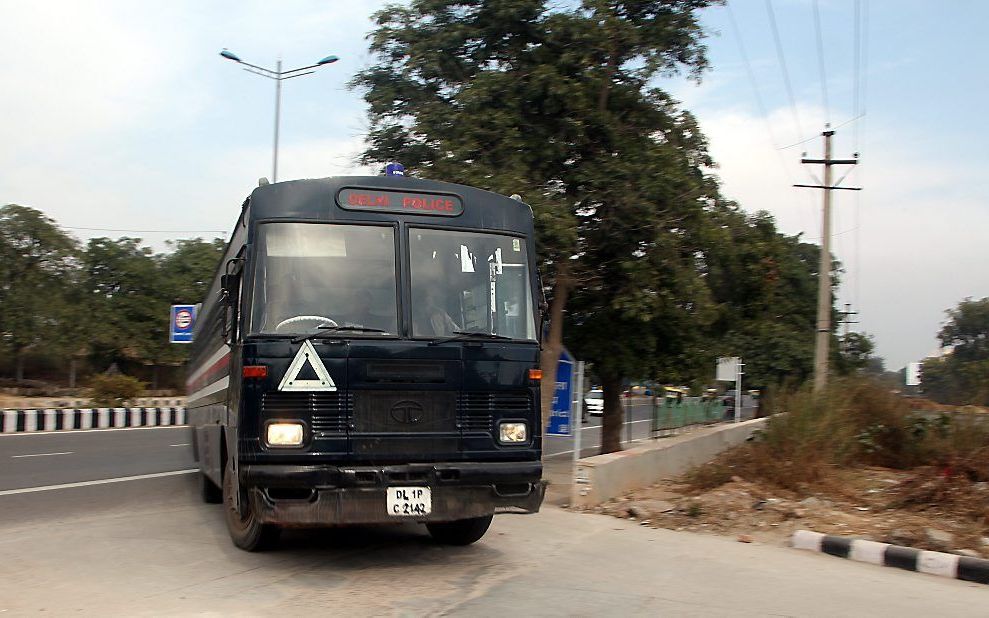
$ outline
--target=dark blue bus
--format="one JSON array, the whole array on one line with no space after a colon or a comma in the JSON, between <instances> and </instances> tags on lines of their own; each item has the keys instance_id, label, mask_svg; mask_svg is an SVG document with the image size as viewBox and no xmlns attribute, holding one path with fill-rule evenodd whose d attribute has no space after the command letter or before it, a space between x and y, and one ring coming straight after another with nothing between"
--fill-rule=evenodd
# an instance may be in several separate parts
<instances>
[{"instance_id":1,"label":"dark blue bus","mask_svg":"<svg viewBox=\"0 0 989 618\"><path fill-rule=\"evenodd\" d=\"M237 547L253 551L272 545L282 528L413 521L424 523L437 542L468 545L482 537L496 512L537 513L543 498L539 397L540 288L536 271L532 211L524 202L471 187L397 176L305 179L260 186L246 200L197 321L187 381L189 419L206 502L223 502L230 534Z\"/></svg>"}]
</instances>

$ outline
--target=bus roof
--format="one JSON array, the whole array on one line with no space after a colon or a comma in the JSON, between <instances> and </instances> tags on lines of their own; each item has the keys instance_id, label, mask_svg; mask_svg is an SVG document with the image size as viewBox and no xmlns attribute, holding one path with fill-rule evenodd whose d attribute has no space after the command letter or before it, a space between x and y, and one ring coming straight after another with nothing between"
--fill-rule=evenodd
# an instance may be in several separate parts
<instances>
[{"instance_id":1,"label":"bus roof","mask_svg":"<svg viewBox=\"0 0 989 618\"><path fill-rule=\"evenodd\" d=\"M323 221L350 221L389 222L397 220L432 225L503 230L532 235L532 209L523 202L491 192L458 184L400 176L341 176L320 179L298 180L260 186L250 195L248 216L251 220L284 219Z\"/></svg>"}]
</instances>

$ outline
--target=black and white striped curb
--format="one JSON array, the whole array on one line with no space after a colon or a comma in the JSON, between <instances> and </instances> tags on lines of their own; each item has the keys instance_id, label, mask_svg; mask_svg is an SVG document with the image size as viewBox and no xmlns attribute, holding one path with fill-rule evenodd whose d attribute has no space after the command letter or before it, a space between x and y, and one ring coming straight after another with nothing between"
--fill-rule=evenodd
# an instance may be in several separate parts
<instances>
[{"instance_id":1,"label":"black and white striped curb","mask_svg":"<svg viewBox=\"0 0 989 618\"><path fill-rule=\"evenodd\" d=\"M174 426L187 424L185 407L135 407L129 408L40 409L2 410L2 424L0 433L16 433L137 427Z\"/></svg>"},{"instance_id":2,"label":"black and white striped curb","mask_svg":"<svg viewBox=\"0 0 989 618\"><path fill-rule=\"evenodd\" d=\"M806 530L796 530L792 538L792 547L820 552L843 558L864 562L958 579L978 583L989 584L989 560L933 551L920 550L913 548L847 537L828 535Z\"/></svg>"}]
</instances>

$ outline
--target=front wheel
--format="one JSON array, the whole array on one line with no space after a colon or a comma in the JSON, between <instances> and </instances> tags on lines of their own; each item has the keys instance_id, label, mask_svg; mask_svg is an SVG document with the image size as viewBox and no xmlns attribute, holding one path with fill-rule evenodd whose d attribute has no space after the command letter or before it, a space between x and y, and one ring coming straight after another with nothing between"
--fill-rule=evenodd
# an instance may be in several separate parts
<instances>
[{"instance_id":1,"label":"front wheel","mask_svg":"<svg viewBox=\"0 0 989 618\"><path fill-rule=\"evenodd\" d=\"M426 524L427 529L434 540L442 544L463 546L471 544L481 539L490 526L493 516L486 516L441 523L432 523Z\"/></svg>"},{"instance_id":2,"label":"front wheel","mask_svg":"<svg viewBox=\"0 0 989 618\"><path fill-rule=\"evenodd\" d=\"M248 504L248 497L246 493L241 491L239 511L234 499L236 491L240 491L239 485L236 481L236 474L232 468L232 462L228 460L223 478L222 489L226 523L233 543L239 548L251 552L262 551L269 548L275 544L280 534L280 528L274 525L261 523Z\"/></svg>"}]
</instances>

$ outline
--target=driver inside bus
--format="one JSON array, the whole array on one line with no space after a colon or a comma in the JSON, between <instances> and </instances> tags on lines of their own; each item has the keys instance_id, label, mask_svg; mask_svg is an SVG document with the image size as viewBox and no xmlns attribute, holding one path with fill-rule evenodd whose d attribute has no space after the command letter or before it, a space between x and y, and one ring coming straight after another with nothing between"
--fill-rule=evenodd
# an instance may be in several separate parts
<instances>
[{"instance_id":1,"label":"driver inside bus","mask_svg":"<svg viewBox=\"0 0 989 618\"><path fill-rule=\"evenodd\" d=\"M417 316L416 329L418 335L448 336L461 329L439 304L439 293L433 288L427 288L423 300L423 305Z\"/></svg>"}]
</instances>

